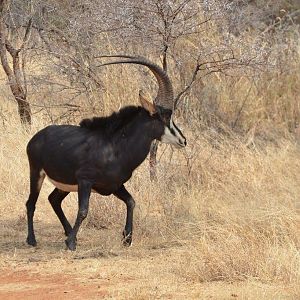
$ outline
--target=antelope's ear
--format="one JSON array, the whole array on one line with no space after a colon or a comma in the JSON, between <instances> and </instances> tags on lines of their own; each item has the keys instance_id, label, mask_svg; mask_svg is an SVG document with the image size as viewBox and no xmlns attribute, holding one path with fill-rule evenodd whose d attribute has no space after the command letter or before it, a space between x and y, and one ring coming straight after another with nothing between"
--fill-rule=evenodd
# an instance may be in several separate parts
<instances>
[{"instance_id":1,"label":"antelope's ear","mask_svg":"<svg viewBox=\"0 0 300 300\"><path fill-rule=\"evenodd\" d=\"M148 100L146 96L142 90L140 90L139 93L139 99L141 104L143 108L147 110L150 114L151 116L157 112L155 106L152 102Z\"/></svg>"}]
</instances>

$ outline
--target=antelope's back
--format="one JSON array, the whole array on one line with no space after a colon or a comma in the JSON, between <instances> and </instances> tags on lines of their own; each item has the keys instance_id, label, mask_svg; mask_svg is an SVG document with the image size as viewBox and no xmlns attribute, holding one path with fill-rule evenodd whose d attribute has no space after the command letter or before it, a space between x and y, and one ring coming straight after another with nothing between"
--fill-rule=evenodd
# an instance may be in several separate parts
<instances>
[{"instance_id":1,"label":"antelope's back","mask_svg":"<svg viewBox=\"0 0 300 300\"><path fill-rule=\"evenodd\" d=\"M27 146L27 154L31 166L44 170L48 176L57 180L66 180L68 177L70 182L75 180L75 172L87 158L90 147L90 141L92 137L89 131L78 126L66 125L51 125L36 133L29 142Z\"/></svg>"}]
</instances>

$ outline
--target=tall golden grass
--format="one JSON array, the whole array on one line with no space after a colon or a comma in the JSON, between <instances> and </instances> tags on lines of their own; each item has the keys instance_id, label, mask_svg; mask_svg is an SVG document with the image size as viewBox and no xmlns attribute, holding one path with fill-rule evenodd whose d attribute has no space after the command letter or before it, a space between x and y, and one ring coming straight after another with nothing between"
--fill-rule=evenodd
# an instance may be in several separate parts
<instances>
[{"instance_id":1,"label":"tall golden grass","mask_svg":"<svg viewBox=\"0 0 300 300\"><path fill-rule=\"evenodd\" d=\"M210 282L217 281L234 282L252 280L270 284L289 285L295 298L300 297L300 154L299 141L295 132L300 113L299 98L300 82L298 73L282 74L274 72L264 75L257 86L244 77L230 80L217 75L205 81L198 99L195 93L199 88L200 82L194 87L194 101L187 97L183 102L177 117L188 140L188 148L180 152L162 144L158 154L158 180L150 183L147 161L137 169L132 178L126 185L136 200L137 206L135 211L134 234L135 251L146 253L149 249L174 248L179 249L172 258L172 266L169 260L160 262L177 277L190 282ZM1 218L20 220L25 236L25 202L28 196L29 175L25 150L27 142L36 131L51 122L48 117L50 113L54 121L61 111L56 108L35 115L32 130L25 131L19 123L13 101L9 101L9 91L3 86L4 95L0 100L0 189L1 193L0 208ZM114 86L105 91L99 110L102 115L107 114L125 104L136 104L140 78L136 73L132 83L132 69L124 66L121 77L115 69L105 75L103 82L116 82ZM121 232L124 221L124 205L112 197L99 200L99 196L93 195L89 215L85 223L85 230L111 228ZM60 226L53 213L49 215L50 207L46 199L52 188L50 183L46 181L39 199L35 219ZM80 118L90 116L95 109L87 105L84 98L79 98L83 109L67 119L61 119L57 122L78 122ZM72 201L67 200L64 207L69 217L74 218L77 206L76 195L71 195ZM54 95L32 94L32 103L41 103L43 98L51 104L56 102ZM209 111L213 105L216 100L215 111ZM231 127L236 121L236 128ZM202 97L203 102L196 101Z\"/></svg>"},{"instance_id":2,"label":"tall golden grass","mask_svg":"<svg viewBox=\"0 0 300 300\"><path fill-rule=\"evenodd\" d=\"M253 279L265 282L280 282L298 285L300 280L300 255L299 251L300 239L299 197L300 193L300 160L299 147L294 141L284 140L278 145L266 146L262 149L249 149L242 142L214 135L218 147L211 143L212 138L208 132L196 137L186 128L190 147L184 152L173 152L167 147L161 147L165 152L158 165L159 173L158 182L150 183L148 175L148 166L145 162L136 172L127 185L137 201L134 241L142 250L149 246L160 247L182 246L183 251L174 264L174 272L180 272L180 276L203 282L221 280L231 281ZM25 132L13 118L9 120L9 126L2 127L0 142L0 182L1 198L0 213L5 218L23 218L25 214L25 202L28 195L29 177L25 150L26 144L33 132ZM86 226L98 228L122 228L124 220L124 208L120 202L110 198L98 201L99 196L93 196L92 205ZM36 218L47 222L50 208L45 199L51 190L51 184L46 182L38 203ZM76 201L67 202L66 211L74 217L76 210ZM183 261L186 267L181 270Z\"/></svg>"}]
</instances>

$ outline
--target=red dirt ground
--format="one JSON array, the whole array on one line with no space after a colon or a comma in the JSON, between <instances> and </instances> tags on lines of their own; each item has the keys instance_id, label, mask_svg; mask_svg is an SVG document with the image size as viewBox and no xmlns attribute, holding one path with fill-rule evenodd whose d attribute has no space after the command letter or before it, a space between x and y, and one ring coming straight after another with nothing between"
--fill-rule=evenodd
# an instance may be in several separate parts
<instances>
[{"instance_id":1,"label":"red dirt ground","mask_svg":"<svg viewBox=\"0 0 300 300\"><path fill-rule=\"evenodd\" d=\"M27 271L15 271L8 269L4 269L0 275L0 299L13 300L35 299L44 300L53 299L57 300L66 299L101 299L108 295L105 286L107 283L100 284L95 282L91 283L83 283L79 280L69 275L62 275L56 274L46 275L42 275L38 273L31 273Z\"/></svg>"}]
</instances>

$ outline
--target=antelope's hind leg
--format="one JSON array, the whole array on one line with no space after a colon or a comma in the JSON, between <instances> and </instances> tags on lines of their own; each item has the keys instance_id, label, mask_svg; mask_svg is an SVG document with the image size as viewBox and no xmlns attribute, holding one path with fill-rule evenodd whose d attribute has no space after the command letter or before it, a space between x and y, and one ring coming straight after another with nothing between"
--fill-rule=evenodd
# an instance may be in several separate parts
<instances>
[{"instance_id":1,"label":"antelope's hind leg","mask_svg":"<svg viewBox=\"0 0 300 300\"><path fill-rule=\"evenodd\" d=\"M72 228L65 215L62 209L61 204L62 202L69 193L58 189L59 188L55 188L49 196L48 199L52 207L60 221L64 229L65 233L66 237L67 236L71 233L72 229Z\"/></svg>"},{"instance_id":2,"label":"antelope's hind leg","mask_svg":"<svg viewBox=\"0 0 300 300\"><path fill-rule=\"evenodd\" d=\"M33 220L35 209L36 204L41 188L43 182L45 177L45 173L40 169L34 168L31 165L30 170L30 192L28 200L26 203L27 214L28 230L27 243L32 246L36 246L37 242L35 237L33 224Z\"/></svg>"}]
</instances>

